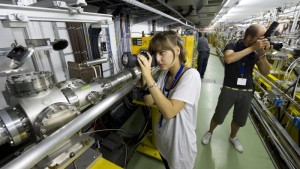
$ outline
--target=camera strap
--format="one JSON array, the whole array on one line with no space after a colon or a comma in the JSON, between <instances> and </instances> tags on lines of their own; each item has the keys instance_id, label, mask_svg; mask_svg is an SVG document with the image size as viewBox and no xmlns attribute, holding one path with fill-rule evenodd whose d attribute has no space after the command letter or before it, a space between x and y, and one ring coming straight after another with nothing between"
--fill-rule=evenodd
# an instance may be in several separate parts
<instances>
[{"instance_id":1,"label":"camera strap","mask_svg":"<svg viewBox=\"0 0 300 169\"><path fill-rule=\"evenodd\" d=\"M170 91L175 87L182 76L186 71L187 70L191 68L188 68L184 70L184 65L181 65L180 69L179 69L174 78L172 81L171 85L170 85L169 89L166 89L166 85L169 77L170 76L170 72L168 72L165 78L164 83L163 90L163 94L168 98ZM159 126L160 128L162 127L163 115L161 114L159 122ZM174 119L176 117L175 115ZM165 93L166 91L166 95Z\"/></svg>"},{"instance_id":2,"label":"camera strap","mask_svg":"<svg viewBox=\"0 0 300 169\"><path fill-rule=\"evenodd\" d=\"M170 90L175 87L175 83L178 81L181 76L181 74L184 68L184 65L181 65L180 69L178 70L175 76L172 81L171 85L170 85L169 89L166 89L167 82L170 75L170 71L169 70L165 78L164 83L163 91L166 91L167 93L167 97L168 97Z\"/></svg>"},{"instance_id":3,"label":"camera strap","mask_svg":"<svg viewBox=\"0 0 300 169\"><path fill-rule=\"evenodd\" d=\"M241 68L241 76L243 79L243 77L245 73L245 63L243 61Z\"/></svg>"}]
</instances>

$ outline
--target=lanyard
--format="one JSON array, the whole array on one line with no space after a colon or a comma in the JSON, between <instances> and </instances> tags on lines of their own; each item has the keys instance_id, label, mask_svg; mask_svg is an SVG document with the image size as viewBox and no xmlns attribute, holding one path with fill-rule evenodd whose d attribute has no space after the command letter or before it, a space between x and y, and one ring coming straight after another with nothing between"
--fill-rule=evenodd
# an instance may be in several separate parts
<instances>
[{"instance_id":1,"label":"lanyard","mask_svg":"<svg viewBox=\"0 0 300 169\"><path fill-rule=\"evenodd\" d=\"M163 92L163 94L165 90L167 92L166 97L168 97L171 90L174 86L179 77L182 72L184 68L184 65L181 65L180 69L177 72L173 80L172 81L171 85L170 85L169 89L166 89L166 85L169 77L170 76L170 72L169 70L165 78L164 83ZM159 122L159 127L163 126L162 125L162 122L163 118L162 114L161 114Z\"/></svg>"},{"instance_id":2,"label":"lanyard","mask_svg":"<svg viewBox=\"0 0 300 169\"><path fill-rule=\"evenodd\" d=\"M241 77L243 78L245 71L245 63L243 61L241 69Z\"/></svg>"}]
</instances>

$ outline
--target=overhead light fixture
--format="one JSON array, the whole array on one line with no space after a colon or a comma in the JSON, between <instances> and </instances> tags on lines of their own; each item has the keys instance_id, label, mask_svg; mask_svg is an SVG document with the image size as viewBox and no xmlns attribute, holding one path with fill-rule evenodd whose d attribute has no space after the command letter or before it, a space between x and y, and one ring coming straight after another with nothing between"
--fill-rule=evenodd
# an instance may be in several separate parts
<instances>
[{"instance_id":1,"label":"overhead light fixture","mask_svg":"<svg viewBox=\"0 0 300 169\"><path fill-rule=\"evenodd\" d=\"M241 0L227 0L225 5L223 7L218 13L212 21L212 25L213 24L217 22L227 14L230 10L238 5ZM230 3L231 5L233 1L233 5L230 7L229 8Z\"/></svg>"},{"instance_id":2,"label":"overhead light fixture","mask_svg":"<svg viewBox=\"0 0 300 169\"><path fill-rule=\"evenodd\" d=\"M231 7L231 9L234 8L239 4L240 0L236 1Z\"/></svg>"}]
</instances>

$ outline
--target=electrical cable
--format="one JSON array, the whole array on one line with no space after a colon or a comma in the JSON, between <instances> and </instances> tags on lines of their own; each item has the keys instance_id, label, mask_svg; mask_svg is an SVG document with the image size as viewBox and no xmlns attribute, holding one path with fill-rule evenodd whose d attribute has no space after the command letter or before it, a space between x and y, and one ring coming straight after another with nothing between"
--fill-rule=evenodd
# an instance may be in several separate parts
<instances>
[{"instance_id":1,"label":"electrical cable","mask_svg":"<svg viewBox=\"0 0 300 169\"><path fill-rule=\"evenodd\" d=\"M131 135L136 135L132 133L130 133L127 131L121 128L119 129L106 129L96 130L88 132L81 133L84 134L89 134L98 132L111 131L120 131L126 134Z\"/></svg>"},{"instance_id":2,"label":"electrical cable","mask_svg":"<svg viewBox=\"0 0 300 169\"><path fill-rule=\"evenodd\" d=\"M101 28L92 28L92 25L90 25L89 29L88 27L88 32L90 40L90 44L92 52L92 54L91 58L93 59L97 59L101 58L101 57L98 44L99 44L99 36L102 30ZM100 67L101 76L103 76L103 69L102 65L99 65Z\"/></svg>"},{"instance_id":3,"label":"electrical cable","mask_svg":"<svg viewBox=\"0 0 300 169\"><path fill-rule=\"evenodd\" d=\"M76 34L76 30L75 30L76 28L74 24L75 23L70 23L72 35L73 42L72 40L73 46L72 45L73 50L76 64L77 63L81 63L82 61L82 59L79 54L80 54L79 49L78 38Z\"/></svg>"},{"instance_id":4,"label":"electrical cable","mask_svg":"<svg viewBox=\"0 0 300 169\"><path fill-rule=\"evenodd\" d=\"M80 51L81 57L82 57L84 61L88 60L87 50L86 41L83 29L83 24L81 23L77 23L79 27L77 30L78 33L80 38L79 45L80 43Z\"/></svg>"},{"instance_id":5,"label":"electrical cable","mask_svg":"<svg viewBox=\"0 0 300 169\"><path fill-rule=\"evenodd\" d=\"M295 88L296 82L296 81L286 89L287 94L289 90L293 87Z\"/></svg>"},{"instance_id":6,"label":"electrical cable","mask_svg":"<svg viewBox=\"0 0 300 169\"><path fill-rule=\"evenodd\" d=\"M300 130L298 130L298 146L300 146Z\"/></svg>"},{"instance_id":7,"label":"electrical cable","mask_svg":"<svg viewBox=\"0 0 300 169\"><path fill-rule=\"evenodd\" d=\"M287 153L282 147L280 142L276 136L275 135L275 134L268 124L264 119L261 114L257 112L259 110L255 109L254 110L256 111L254 111L258 118L262 119L260 120L265 129L266 129L267 133L269 133L271 139L275 147L277 147L277 149L281 155L281 156L288 166L293 166L293 165L288 157Z\"/></svg>"},{"instance_id":8,"label":"electrical cable","mask_svg":"<svg viewBox=\"0 0 300 169\"><path fill-rule=\"evenodd\" d=\"M101 67L102 69L101 65L102 64L98 65L98 67L99 71L101 71ZM104 74L100 74L101 78L103 75ZM100 72L99 72L99 73L100 73Z\"/></svg>"},{"instance_id":9,"label":"electrical cable","mask_svg":"<svg viewBox=\"0 0 300 169\"><path fill-rule=\"evenodd\" d=\"M90 43L92 50L92 54L93 54L92 58L94 59L98 59L101 58L99 49L98 45L99 43L98 39L99 41L99 36L102 30L101 28L92 28L92 26L90 26L88 30L90 39Z\"/></svg>"},{"instance_id":10,"label":"electrical cable","mask_svg":"<svg viewBox=\"0 0 300 169\"><path fill-rule=\"evenodd\" d=\"M294 90L292 99L295 100L296 91L297 87L300 77L297 77L297 79Z\"/></svg>"},{"instance_id":11,"label":"electrical cable","mask_svg":"<svg viewBox=\"0 0 300 169\"><path fill-rule=\"evenodd\" d=\"M99 76L97 75L97 71L95 67L95 66L92 65L93 71L94 69L95 77Z\"/></svg>"},{"instance_id":12,"label":"electrical cable","mask_svg":"<svg viewBox=\"0 0 300 169\"><path fill-rule=\"evenodd\" d=\"M137 140L138 142L138 144L134 144L134 147L136 147L143 139L140 138L145 138L141 136L143 136L149 124L149 122L151 118L151 114L147 111L145 109L147 108L143 107L142 109L144 113L143 112L145 119L145 123L138 133L139 134L133 133L131 133L126 130L122 129L124 128L116 129L105 129L95 130L96 126L96 120L94 123L94 131L87 132L81 133L84 134L89 134L93 133L93 134L97 132L114 131L121 131L121 132L134 137L137 136L136 142ZM118 134L122 139L123 144L125 148L125 152L124 169L125 169L127 165L128 151L128 147L125 141L124 140L122 135ZM141 139L141 140L140 141L138 140Z\"/></svg>"},{"instance_id":13,"label":"electrical cable","mask_svg":"<svg viewBox=\"0 0 300 169\"><path fill-rule=\"evenodd\" d=\"M144 133L146 130L148 126L149 122L150 120L151 122L151 112L149 112L147 117L145 117L145 124L143 128L143 129L139 135L138 139L137 137L137 143L133 146L136 146L140 144L143 139L147 136L147 134L142 138L141 138L144 134ZM144 110L143 112L145 112Z\"/></svg>"},{"instance_id":14,"label":"electrical cable","mask_svg":"<svg viewBox=\"0 0 300 169\"><path fill-rule=\"evenodd\" d=\"M143 136L144 132L147 127L149 121L147 121L144 127L144 128L141 133L137 140L141 140L137 142L134 146L135 146L139 145L142 141L147 135L145 135L142 139L141 136Z\"/></svg>"},{"instance_id":15,"label":"electrical cable","mask_svg":"<svg viewBox=\"0 0 300 169\"><path fill-rule=\"evenodd\" d=\"M94 121L93 130L97 129L96 128L97 124L96 122L97 120ZM96 133L92 133L92 137L94 137L94 134Z\"/></svg>"},{"instance_id":16,"label":"electrical cable","mask_svg":"<svg viewBox=\"0 0 300 169\"><path fill-rule=\"evenodd\" d=\"M126 130L122 129L104 129L100 130L96 130L89 132L85 132L81 134L89 134L93 133L93 134L97 132L110 131L120 131L125 133L128 134L128 132ZM124 140L122 136L118 135L120 136L122 140L122 144L124 145L125 149L125 156L124 169L125 169L127 164L127 160L128 150L127 145Z\"/></svg>"},{"instance_id":17,"label":"electrical cable","mask_svg":"<svg viewBox=\"0 0 300 169\"><path fill-rule=\"evenodd\" d=\"M124 141L122 137L123 136L120 136L122 139L123 144L125 148L125 156L124 160L125 158L124 162L125 160L124 165L124 169L126 169L127 164L127 160L128 150L127 145Z\"/></svg>"},{"instance_id":18,"label":"electrical cable","mask_svg":"<svg viewBox=\"0 0 300 169\"><path fill-rule=\"evenodd\" d=\"M87 47L85 43L85 37L83 31L82 24L78 23L66 23L66 24L70 39L72 48L73 50L74 58L76 63L81 63L85 61L87 61L88 57L87 52Z\"/></svg>"},{"instance_id":19,"label":"electrical cable","mask_svg":"<svg viewBox=\"0 0 300 169\"><path fill-rule=\"evenodd\" d=\"M291 63L285 72L284 76L284 80L287 81L289 80L286 78L289 78L292 71L297 65L298 60L300 60L300 57L298 58Z\"/></svg>"}]
</instances>

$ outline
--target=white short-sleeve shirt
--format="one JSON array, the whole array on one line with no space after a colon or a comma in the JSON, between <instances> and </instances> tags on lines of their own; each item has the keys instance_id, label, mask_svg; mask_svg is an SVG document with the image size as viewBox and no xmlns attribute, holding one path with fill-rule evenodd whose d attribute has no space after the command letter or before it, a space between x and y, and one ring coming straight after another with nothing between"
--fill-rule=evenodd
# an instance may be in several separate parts
<instances>
[{"instance_id":1,"label":"white short-sleeve shirt","mask_svg":"<svg viewBox=\"0 0 300 169\"><path fill-rule=\"evenodd\" d=\"M158 149L161 154L168 162L169 167L172 169L193 169L194 164L197 151L196 138L196 132L195 134L198 105L198 102L200 97L201 85L201 81L199 73L196 69L191 68L186 70L174 88L170 92L168 98L182 101L186 103L183 109L173 118L169 120L163 119L161 127L160 128L159 121L155 128L156 141ZM165 76L166 78L167 71L162 71L158 79L157 83L161 90L163 89Z\"/></svg>"}]
</instances>

